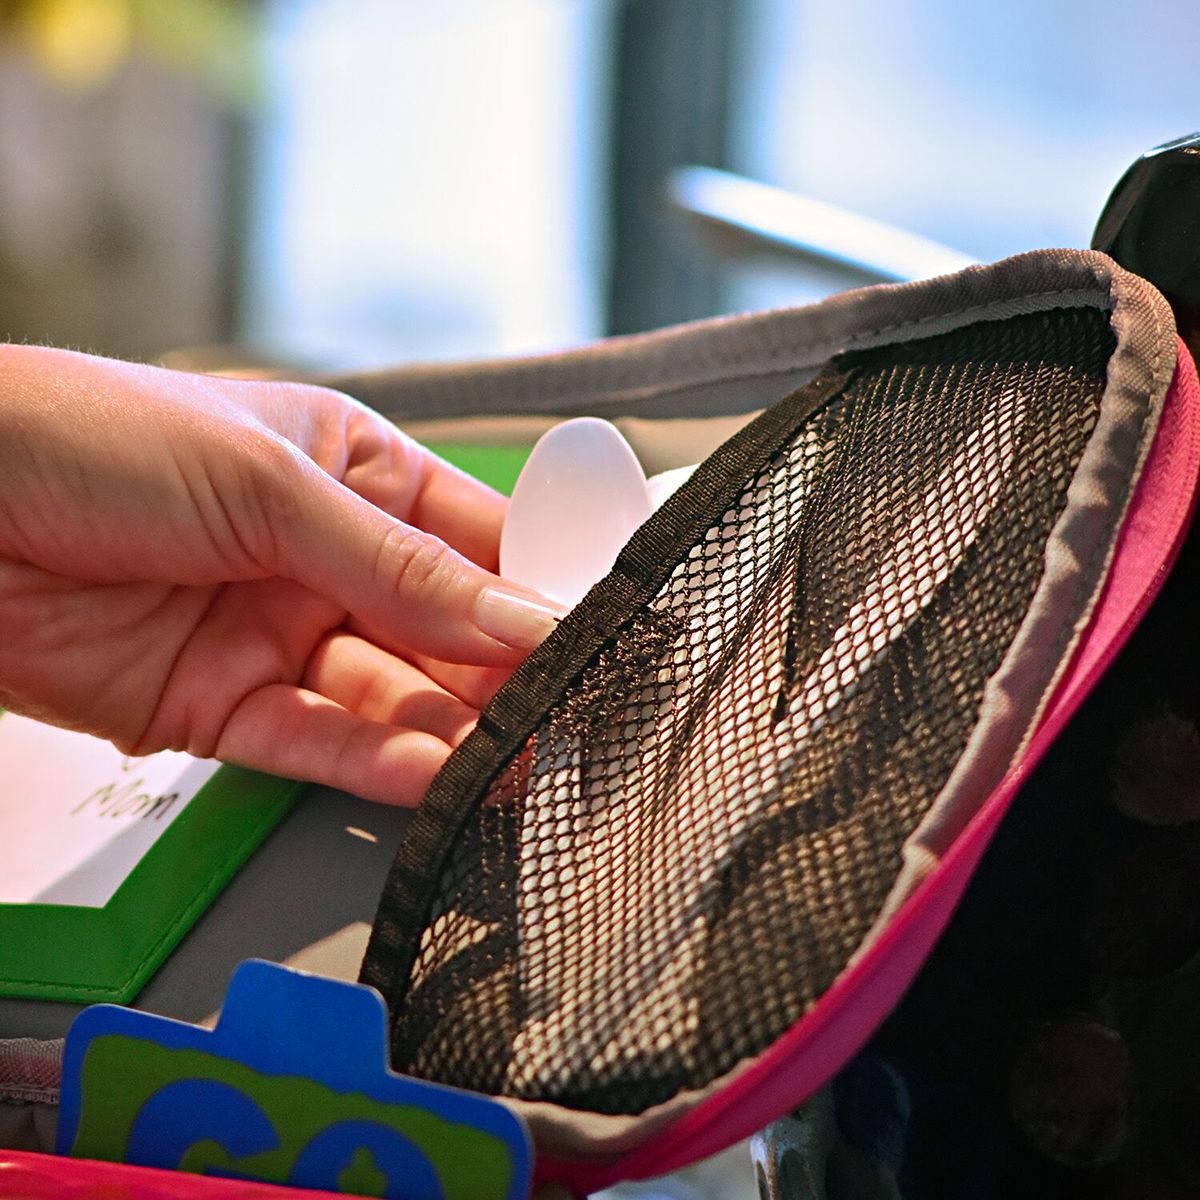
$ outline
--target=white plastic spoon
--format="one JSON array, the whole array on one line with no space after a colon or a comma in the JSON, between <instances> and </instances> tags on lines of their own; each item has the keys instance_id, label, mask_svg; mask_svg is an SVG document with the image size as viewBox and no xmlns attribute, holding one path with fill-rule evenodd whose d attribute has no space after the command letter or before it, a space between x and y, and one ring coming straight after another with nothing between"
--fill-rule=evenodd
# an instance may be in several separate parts
<instances>
[{"instance_id":1,"label":"white plastic spoon","mask_svg":"<svg viewBox=\"0 0 1200 1200\"><path fill-rule=\"evenodd\" d=\"M645 475L630 445L612 423L596 418L577 418L553 427L537 442L516 483L502 533L500 547L500 574L509 580L528 586L565 605L574 606L611 568L622 546L653 511Z\"/></svg>"}]
</instances>

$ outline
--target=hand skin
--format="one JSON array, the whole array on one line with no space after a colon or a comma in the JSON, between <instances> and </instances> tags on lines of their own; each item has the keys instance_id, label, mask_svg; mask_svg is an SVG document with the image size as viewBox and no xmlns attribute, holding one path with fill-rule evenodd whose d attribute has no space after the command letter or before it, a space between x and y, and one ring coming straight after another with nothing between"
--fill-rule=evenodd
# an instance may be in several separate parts
<instances>
[{"instance_id":1,"label":"hand skin","mask_svg":"<svg viewBox=\"0 0 1200 1200\"><path fill-rule=\"evenodd\" d=\"M334 786L389 804L415 804L451 750L472 729L479 707L563 613L552 602L493 576L505 500L420 448L383 419L344 395L321 388L197 376L34 347L0 345L0 707L103 737L131 756L170 748Z\"/></svg>"}]
</instances>

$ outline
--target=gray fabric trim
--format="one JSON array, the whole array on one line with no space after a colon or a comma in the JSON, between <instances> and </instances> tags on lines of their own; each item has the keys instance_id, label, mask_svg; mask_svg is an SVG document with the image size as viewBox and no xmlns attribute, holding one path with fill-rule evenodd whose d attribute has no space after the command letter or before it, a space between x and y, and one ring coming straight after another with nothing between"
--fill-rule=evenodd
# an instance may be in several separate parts
<instances>
[{"instance_id":1,"label":"gray fabric trim","mask_svg":"<svg viewBox=\"0 0 1200 1200\"><path fill-rule=\"evenodd\" d=\"M45 1041L29 1038L0 1039L0 1103L31 1103L57 1105L61 1082L64 1040L60 1039Z\"/></svg>"},{"instance_id":2,"label":"gray fabric trim","mask_svg":"<svg viewBox=\"0 0 1200 1200\"><path fill-rule=\"evenodd\" d=\"M395 420L523 413L587 414L600 416L699 417L745 413L771 404L809 379L814 369L838 351L928 336L977 321L1060 307L1085 305L1108 307L1108 258L1093 251L1035 251L1002 262L915 284L877 286L843 293L813 306L707 320L644 334L611 339L556 354L326 376L316 381L350 393Z\"/></svg>"},{"instance_id":3,"label":"gray fabric trim","mask_svg":"<svg viewBox=\"0 0 1200 1200\"><path fill-rule=\"evenodd\" d=\"M58 1111L57 1106L29 1103L0 1103L0 1148L45 1153L54 1153Z\"/></svg>"},{"instance_id":4,"label":"gray fabric trim","mask_svg":"<svg viewBox=\"0 0 1200 1200\"><path fill-rule=\"evenodd\" d=\"M1165 299L1150 284L1115 267L1110 268L1111 324L1118 341L1110 362L1099 418L1069 488L1067 506L1047 541L1045 572L1029 610L999 669L986 686L977 723L963 754L934 805L905 845L905 865L877 920L854 959L866 951L978 810L981 799L993 792L1035 732L1045 708L1065 672L1102 591L1128 505L1153 440L1176 361L1174 320Z\"/></svg>"}]
</instances>

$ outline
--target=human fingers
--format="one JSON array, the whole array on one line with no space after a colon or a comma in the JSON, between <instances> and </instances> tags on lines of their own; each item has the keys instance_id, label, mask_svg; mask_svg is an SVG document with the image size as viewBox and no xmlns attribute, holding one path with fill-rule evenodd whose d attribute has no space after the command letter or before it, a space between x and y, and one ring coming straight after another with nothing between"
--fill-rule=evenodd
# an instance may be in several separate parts
<instances>
[{"instance_id":1,"label":"human fingers","mask_svg":"<svg viewBox=\"0 0 1200 1200\"><path fill-rule=\"evenodd\" d=\"M251 385L246 393L246 404L266 426L291 441L328 473L393 517L433 534L476 563L493 572L498 564L498 547L507 501L497 492L448 463L412 439L389 420L343 393L308 385L271 383Z\"/></svg>"},{"instance_id":2,"label":"human fingers","mask_svg":"<svg viewBox=\"0 0 1200 1200\"><path fill-rule=\"evenodd\" d=\"M414 525L436 535L478 564L493 572L498 569L500 538L508 501L498 493L427 451L423 451L422 482L407 520Z\"/></svg>"},{"instance_id":3,"label":"human fingers","mask_svg":"<svg viewBox=\"0 0 1200 1200\"><path fill-rule=\"evenodd\" d=\"M512 673L510 669L481 667L445 662L422 655L414 655L413 659L417 668L446 691L477 711L485 707Z\"/></svg>"},{"instance_id":4,"label":"human fingers","mask_svg":"<svg viewBox=\"0 0 1200 1200\"><path fill-rule=\"evenodd\" d=\"M451 747L435 734L364 719L324 696L285 684L269 684L244 698L228 719L214 755L222 760L286 777L324 784L379 802L408 807L416 805L451 752Z\"/></svg>"},{"instance_id":5,"label":"human fingers","mask_svg":"<svg viewBox=\"0 0 1200 1200\"><path fill-rule=\"evenodd\" d=\"M333 600L378 631L382 643L390 650L407 649L445 661L488 666L512 666L550 633L566 610L536 593L507 582L475 565L436 537L390 516L297 454L289 470L268 471L265 485L271 494L261 506L268 522L267 539L273 549L273 570Z\"/></svg>"},{"instance_id":6,"label":"human fingers","mask_svg":"<svg viewBox=\"0 0 1200 1200\"><path fill-rule=\"evenodd\" d=\"M488 667L445 662L428 656L409 652L406 657L424 676L477 712L483 708L512 674L511 667ZM369 643L378 644L379 633L366 623L349 617L344 626L352 634Z\"/></svg>"},{"instance_id":7,"label":"human fingers","mask_svg":"<svg viewBox=\"0 0 1200 1200\"><path fill-rule=\"evenodd\" d=\"M428 732L451 746L457 746L473 728L479 712L437 684L419 668L350 633L340 631L327 637L312 656L303 680L303 687L334 701L363 719Z\"/></svg>"},{"instance_id":8,"label":"human fingers","mask_svg":"<svg viewBox=\"0 0 1200 1200\"><path fill-rule=\"evenodd\" d=\"M501 532L508 502L498 492L457 468L418 443L380 415L358 407L345 424L349 458L342 482L392 515L439 538L485 569L497 570Z\"/></svg>"}]
</instances>

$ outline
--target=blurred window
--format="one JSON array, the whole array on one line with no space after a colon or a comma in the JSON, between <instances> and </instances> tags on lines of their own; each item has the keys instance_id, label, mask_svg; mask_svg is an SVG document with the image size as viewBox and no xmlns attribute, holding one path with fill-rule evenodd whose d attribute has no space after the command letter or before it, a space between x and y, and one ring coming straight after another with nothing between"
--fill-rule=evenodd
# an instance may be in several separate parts
<instances>
[{"instance_id":1,"label":"blurred window","mask_svg":"<svg viewBox=\"0 0 1200 1200\"><path fill-rule=\"evenodd\" d=\"M736 85L729 165L740 172L858 210L950 244L980 259L991 260L1035 247L1086 245L1106 196L1131 160L1144 150L1200 125L1195 69L1196 7L1181 0L1054 0L1009 0L1004 4L964 4L959 0L913 0L902 5L873 0L754 0L747 5Z\"/></svg>"},{"instance_id":2,"label":"blurred window","mask_svg":"<svg viewBox=\"0 0 1200 1200\"><path fill-rule=\"evenodd\" d=\"M1104 199L1127 164L1145 148L1200 126L1190 73L1194 15L1182 0L1063 0L984 7L940 0L566 0L165 0L78 5L16 0L0 5L0 334L151 358L178 344L215 342L218 361L235 341L296 366L338 366L526 352L728 311L800 303L872 278L847 258L834 265L720 236L680 199L687 167L716 168L907 230L984 261L1045 245L1085 246ZM810 204L804 217L815 244L857 235L829 209ZM78 11L109 13L107 41L87 22L34 22L36 15Z\"/></svg>"},{"instance_id":3,"label":"blurred window","mask_svg":"<svg viewBox=\"0 0 1200 1200\"><path fill-rule=\"evenodd\" d=\"M628 143L616 143L618 181L653 158L657 179L641 181L637 198L616 208L614 280L626 287L613 306L613 324L622 331L724 311L809 302L837 289L873 281L871 272L826 264L727 235L740 223L777 210L751 189L719 196L729 218L720 238L683 198L704 173L680 174L689 165L714 167L889 224L985 262L1040 246L1086 246L1103 203L1127 165L1145 149L1200 127L1194 80L1195 9L1181 0L1117 3L1112 0L1022 0L987 6L940 0L637 0L621 7L624 22L676 27L664 45L688 44L687 69L665 49L656 59L642 49L643 87L659 96ZM837 212L795 212L811 243L844 243L845 223ZM692 147L679 135L676 107L680 98L691 98ZM724 57L707 52L701 24L725 46ZM681 273L687 271L704 286L681 286ZM707 199L717 199L722 181L713 179ZM617 66L629 70L628 51Z\"/></svg>"},{"instance_id":4,"label":"blurred window","mask_svg":"<svg viewBox=\"0 0 1200 1200\"><path fill-rule=\"evenodd\" d=\"M252 342L295 360L360 364L524 351L581 340L602 332L608 3L596 0L444 0L437 5L387 0L276 0L268 6L265 38L270 106L259 121L251 193L251 248L246 267L246 334Z\"/></svg>"}]
</instances>

